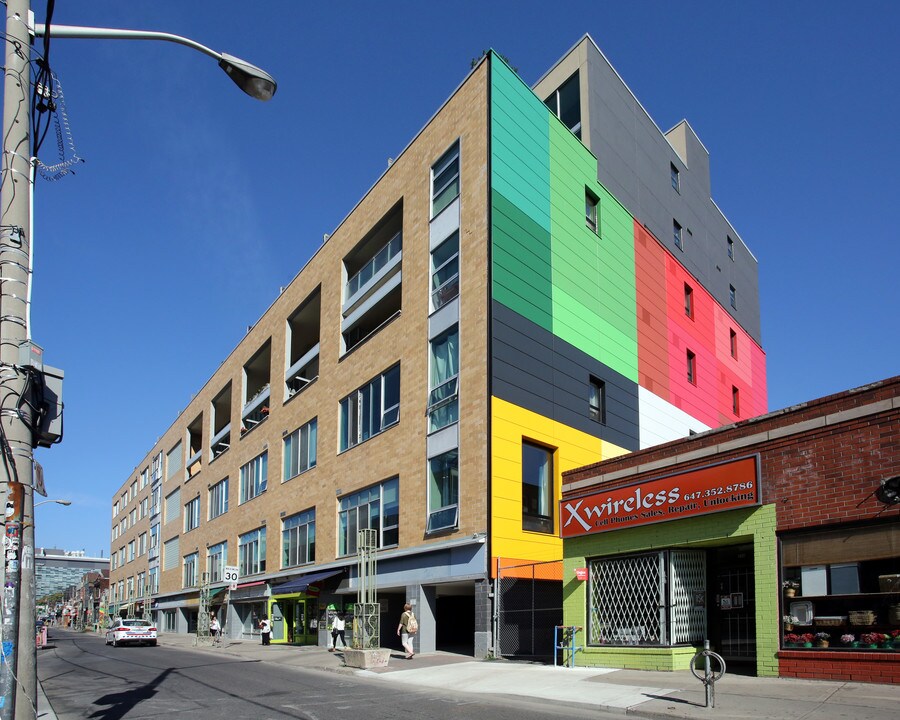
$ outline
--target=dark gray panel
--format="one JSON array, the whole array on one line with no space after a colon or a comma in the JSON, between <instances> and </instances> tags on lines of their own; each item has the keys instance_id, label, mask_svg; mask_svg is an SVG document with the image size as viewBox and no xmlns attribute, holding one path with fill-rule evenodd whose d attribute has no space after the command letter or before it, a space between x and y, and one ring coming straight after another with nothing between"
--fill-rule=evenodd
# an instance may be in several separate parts
<instances>
[{"instance_id":1,"label":"dark gray panel","mask_svg":"<svg viewBox=\"0 0 900 720\"><path fill-rule=\"evenodd\" d=\"M638 391L637 384L501 304L492 302L492 395L629 450L639 449ZM606 424L601 424L589 418L589 383L592 376L604 382L606 387Z\"/></svg>"}]
</instances>

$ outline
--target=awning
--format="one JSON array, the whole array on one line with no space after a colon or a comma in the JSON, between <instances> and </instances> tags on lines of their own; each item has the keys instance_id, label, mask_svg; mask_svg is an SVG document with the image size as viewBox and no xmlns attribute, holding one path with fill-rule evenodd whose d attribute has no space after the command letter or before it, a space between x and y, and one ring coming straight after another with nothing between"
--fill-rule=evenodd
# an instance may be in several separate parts
<instances>
[{"instance_id":1,"label":"awning","mask_svg":"<svg viewBox=\"0 0 900 720\"><path fill-rule=\"evenodd\" d=\"M264 581L257 581L255 582L247 583L239 586L236 590L230 592L230 600L232 603L239 602L258 601L267 598L268 584Z\"/></svg>"},{"instance_id":2,"label":"awning","mask_svg":"<svg viewBox=\"0 0 900 720\"><path fill-rule=\"evenodd\" d=\"M307 592L310 586L314 586L327 579L343 573L343 569L326 571L308 574L279 585L272 588L272 595L283 595Z\"/></svg>"}]
</instances>

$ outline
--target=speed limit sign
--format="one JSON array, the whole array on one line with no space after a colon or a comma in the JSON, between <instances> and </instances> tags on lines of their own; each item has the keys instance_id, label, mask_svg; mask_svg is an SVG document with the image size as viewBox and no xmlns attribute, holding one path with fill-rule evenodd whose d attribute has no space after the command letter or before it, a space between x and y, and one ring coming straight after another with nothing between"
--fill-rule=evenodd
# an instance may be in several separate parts
<instances>
[{"instance_id":1,"label":"speed limit sign","mask_svg":"<svg viewBox=\"0 0 900 720\"><path fill-rule=\"evenodd\" d=\"M236 590L239 579L239 566L225 566L223 574L223 580L229 584L229 590Z\"/></svg>"}]
</instances>

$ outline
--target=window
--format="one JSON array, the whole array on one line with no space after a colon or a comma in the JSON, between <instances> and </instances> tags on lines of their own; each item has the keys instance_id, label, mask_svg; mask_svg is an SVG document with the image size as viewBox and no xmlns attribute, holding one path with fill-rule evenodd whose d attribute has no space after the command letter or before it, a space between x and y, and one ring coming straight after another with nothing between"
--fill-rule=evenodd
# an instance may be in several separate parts
<instances>
[{"instance_id":1,"label":"window","mask_svg":"<svg viewBox=\"0 0 900 720\"><path fill-rule=\"evenodd\" d=\"M140 518L146 517L149 513L149 497L145 497L140 504Z\"/></svg>"},{"instance_id":2,"label":"window","mask_svg":"<svg viewBox=\"0 0 900 720\"><path fill-rule=\"evenodd\" d=\"M140 556L144 555L147 550L147 533L141 533L138 538L138 555Z\"/></svg>"},{"instance_id":3,"label":"window","mask_svg":"<svg viewBox=\"0 0 900 720\"><path fill-rule=\"evenodd\" d=\"M692 351L688 350L686 352L686 361L687 379L689 383L696 385L696 356Z\"/></svg>"},{"instance_id":4,"label":"window","mask_svg":"<svg viewBox=\"0 0 900 720\"><path fill-rule=\"evenodd\" d=\"M164 632L175 633L177 630L176 610L167 610L163 612L163 626Z\"/></svg>"},{"instance_id":5,"label":"window","mask_svg":"<svg viewBox=\"0 0 900 720\"><path fill-rule=\"evenodd\" d=\"M736 309L736 289L731 284L729 287L729 296L730 304L733 309Z\"/></svg>"},{"instance_id":6,"label":"window","mask_svg":"<svg viewBox=\"0 0 900 720\"><path fill-rule=\"evenodd\" d=\"M118 557L117 553L113 553L111 559L111 569L113 570L117 569L118 565Z\"/></svg>"},{"instance_id":7,"label":"window","mask_svg":"<svg viewBox=\"0 0 900 720\"><path fill-rule=\"evenodd\" d=\"M683 244L682 227L677 221L673 220L673 237L675 246L680 250L684 250Z\"/></svg>"},{"instance_id":8,"label":"window","mask_svg":"<svg viewBox=\"0 0 900 720\"><path fill-rule=\"evenodd\" d=\"M727 253L730 260L734 261L734 241L727 235Z\"/></svg>"},{"instance_id":9,"label":"window","mask_svg":"<svg viewBox=\"0 0 900 720\"><path fill-rule=\"evenodd\" d=\"M181 496L180 487L166 497L165 506L165 523L167 524L179 518L181 513Z\"/></svg>"},{"instance_id":10,"label":"window","mask_svg":"<svg viewBox=\"0 0 900 720\"><path fill-rule=\"evenodd\" d=\"M707 620L705 606L694 603L694 598L706 590L706 559L703 550L666 550L643 554L590 560L588 595L588 644L593 645L629 645L652 646L686 644L702 640L706 634Z\"/></svg>"},{"instance_id":11,"label":"window","mask_svg":"<svg viewBox=\"0 0 900 720\"><path fill-rule=\"evenodd\" d=\"M159 451L153 459L151 463L151 478L154 482L162 479L162 468L163 452Z\"/></svg>"},{"instance_id":12,"label":"window","mask_svg":"<svg viewBox=\"0 0 900 720\"><path fill-rule=\"evenodd\" d=\"M554 533L554 505L555 497L553 483L553 461L552 450L523 441L522 450L522 477L523 529L537 532Z\"/></svg>"},{"instance_id":13,"label":"window","mask_svg":"<svg viewBox=\"0 0 900 720\"><path fill-rule=\"evenodd\" d=\"M284 438L283 459L284 457L283 480L288 480L305 471L316 466L317 420L315 418Z\"/></svg>"},{"instance_id":14,"label":"window","mask_svg":"<svg viewBox=\"0 0 900 720\"><path fill-rule=\"evenodd\" d=\"M138 599L144 597L145 592L146 588L146 572L139 572L136 577L137 595Z\"/></svg>"},{"instance_id":15,"label":"window","mask_svg":"<svg viewBox=\"0 0 900 720\"><path fill-rule=\"evenodd\" d=\"M193 587L197 585L197 569L198 553L194 552L184 557L183 566L183 587Z\"/></svg>"},{"instance_id":16,"label":"window","mask_svg":"<svg viewBox=\"0 0 900 720\"><path fill-rule=\"evenodd\" d=\"M164 542L163 549L163 571L177 569L179 559L180 537L176 537Z\"/></svg>"},{"instance_id":17,"label":"window","mask_svg":"<svg viewBox=\"0 0 900 720\"><path fill-rule=\"evenodd\" d=\"M431 253L431 289L432 309L436 311L459 294L459 231L455 231Z\"/></svg>"},{"instance_id":18,"label":"window","mask_svg":"<svg viewBox=\"0 0 900 720\"><path fill-rule=\"evenodd\" d=\"M143 489L148 484L149 480L149 468L145 468L145 469L141 471L140 478L140 489Z\"/></svg>"},{"instance_id":19,"label":"window","mask_svg":"<svg viewBox=\"0 0 900 720\"><path fill-rule=\"evenodd\" d=\"M398 490L399 482L397 477L382 483L344 497L340 501L338 520L339 555L348 555L355 554L357 550L357 534L360 529L373 529L377 531L377 547L397 546L399 539L399 503Z\"/></svg>"},{"instance_id":20,"label":"window","mask_svg":"<svg viewBox=\"0 0 900 720\"><path fill-rule=\"evenodd\" d=\"M186 503L184 507L184 526L185 532L187 532L198 527L200 523L200 499L199 496Z\"/></svg>"},{"instance_id":21,"label":"window","mask_svg":"<svg viewBox=\"0 0 900 720\"><path fill-rule=\"evenodd\" d=\"M226 478L215 484L209 491L209 516L210 520L220 516L228 511L228 478Z\"/></svg>"},{"instance_id":22,"label":"window","mask_svg":"<svg viewBox=\"0 0 900 720\"><path fill-rule=\"evenodd\" d=\"M135 525L137 518L137 508L133 508L129 514L129 526L133 527Z\"/></svg>"},{"instance_id":23,"label":"window","mask_svg":"<svg viewBox=\"0 0 900 720\"><path fill-rule=\"evenodd\" d=\"M691 287L685 283L684 288L684 307L686 316L692 319L694 318L693 299L693 292Z\"/></svg>"},{"instance_id":24,"label":"window","mask_svg":"<svg viewBox=\"0 0 900 720\"><path fill-rule=\"evenodd\" d=\"M180 470L182 466L182 449L181 442L180 442L168 452L166 464L167 479L172 479L178 470Z\"/></svg>"},{"instance_id":25,"label":"window","mask_svg":"<svg viewBox=\"0 0 900 720\"><path fill-rule=\"evenodd\" d=\"M740 396L739 390L736 386L732 386L732 411L735 416L740 416Z\"/></svg>"},{"instance_id":26,"label":"window","mask_svg":"<svg viewBox=\"0 0 900 720\"><path fill-rule=\"evenodd\" d=\"M152 550L157 548L159 544L159 524L152 526L150 530L150 543L149 548Z\"/></svg>"},{"instance_id":27,"label":"window","mask_svg":"<svg viewBox=\"0 0 900 720\"><path fill-rule=\"evenodd\" d=\"M284 568L314 562L315 558L315 510L311 509L285 518L282 522L282 567Z\"/></svg>"},{"instance_id":28,"label":"window","mask_svg":"<svg viewBox=\"0 0 900 720\"><path fill-rule=\"evenodd\" d=\"M400 366L396 365L346 397L340 402L340 452L353 447L397 423L399 419L400 381Z\"/></svg>"},{"instance_id":29,"label":"window","mask_svg":"<svg viewBox=\"0 0 900 720\"><path fill-rule=\"evenodd\" d=\"M670 171L671 183L672 187L675 191L680 193L680 174L678 169L674 163L670 163Z\"/></svg>"},{"instance_id":30,"label":"window","mask_svg":"<svg viewBox=\"0 0 900 720\"><path fill-rule=\"evenodd\" d=\"M435 431L458 421L458 381L459 365L458 356L459 348L458 325L433 339L430 344L430 390L428 402L429 432Z\"/></svg>"},{"instance_id":31,"label":"window","mask_svg":"<svg viewBox=\"0 0 900 720\"><path fill-rule=\"evenodd\" d=\"M135 557L135 542L136 541L132 540L128 542L127 548L127 552L128 562L134 561Z\"/></svg>"},{"instance_id":32,"label":"window","mask_svg":"<svg viewBox=\"0 0 900 720\"><path fill-rule=\"evenodd\" d=\"M130 499L134 499L136 497L138 489L138 483L136 479L131 485L130 488Z\"/></svg>"},{"instance_id":33,"label":"window","mask_svg":"<svg viewBox=\"0 0 900 720\"><path fill-rule=\"evenodd\" d=\"M149 593L154 594L158 592L158 567L154 567L149 569L148 573L149 577Z\"/></svg>"},{"instance_id":34,"label":"window","mask_svg":"<svg viewBox=\"0 0 900 720\"><path fill-rule=\"evenodd\" d=\"M266 572L266 528L262 527L239 536L238 548L239 570L241 577Z\"/></svg>"},{"instance_id":35,"label":"window","mask_svg":"<svg viewBox=\"0 0 900 720\"><path fill-rule=\"evenodd\" d=\"M458 448L429 459L428 515L426 531L430 532L457 527L459 515L459 475Z\"/></svg>"},{"instance_id":36,"label":"window","mask_svg":"<svg viewBox=\"0 0 900 720\"><path fill-rule=\"evenodd\" d=\"M432 167L432 217L436 216L455 199L459 196L459 145L457 141Z\"/></svg>"},{"instance_id":37,"label":"window","mask_svg":"<svg viewBox=\"0 0 900 720\"><path fill-rule=\"evenodd\" d=\"M230 420L232 387L230 382L215 398L210 405L210 420L212 436L209 443L210 447L211 460L216 458L230 448L231 438L230 434L231 424Z\"/></svg>"},{"instance_id":38,"label":"window","mask_svg":"<svg viewBox=\"0 0 900 720\"><path fill-rule=\"evenodd\" d=\"M590 419L602 424L606 424L606 393L605 382L591 376L589 383L590 392L589 403L589 413Z\"/></svg>"},{"instance_id":39,"label":"window","mask_svg":"<svg viewBox=\"0 0 900 720\"><path fill-rule=\"evenodd\" d=\"M224 568L227 562L227 540L211 546L207 550L206 567L211 583L222 582L224 577Z\"/></svg>"},{"instance_id":40,"label":"window","mask_svg":"<svg viewBox=\"0 0 900 720\"><path fill-rule=\"evenodd\" d=\"M581 135L580 100L580 90L579 75L577 71L544 101L546 106L580 139Z\"/></svg>"},{"instance_id":41,"label":"window","mask_svg":"<svg viewBox=\"0 0 900 720\"><path fill-rule=\"evenodd\" d=\"M738 354L737 335L734 329L729 329L730 353L733 359L738 359Z\"/></svg>"},{"instance_id":42,"label":"window","mask_svg":"<svg viewBox=\"0 0 900 720\"><path fill-rule=\"evenodd\" d=\"M264 452L240 468L240 503L244 503L257 496L266 490L267 484L267 452Z\"/></svg>"},{"instance_id":43,"label":"window","mask_svg":"<svg viewBox=\"0 0 900 720\"><path fill-rule=\"evenodd\" d=\"M586 190L585 193L585 213L586 225L592 232L597 233L598 231L598 200L590 191Z\"/></svg>"},{"instance_id":44,"label":"window","mask_svg":"<svg viewBox=\"0 0 900 720\"><path fill-rule=\"evenodd\" d=\"M132 599L134 596L134 577L129 577L126 582L127 592L126 599Z\"/></svg>"}]
</instances>

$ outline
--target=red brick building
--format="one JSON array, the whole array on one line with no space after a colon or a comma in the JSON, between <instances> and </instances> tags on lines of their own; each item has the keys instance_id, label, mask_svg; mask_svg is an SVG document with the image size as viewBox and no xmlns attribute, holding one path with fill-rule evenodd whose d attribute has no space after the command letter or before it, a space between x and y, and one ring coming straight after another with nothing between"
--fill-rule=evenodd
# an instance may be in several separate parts
<instances>
[{"instance_id":1,"label":"red brick building","mask_svg":"<svg viewBox=\"0 0 900 720\"><path fill-rule=\"evenodd\" d=\"M564 473L560 523L564 540L565 588L565 624L584 627L584 651L577 656L580 664L680 669L707 636L731 664L743 662L760 675L900 683L900 377L895 377L680 440ZM660 612L636 615L643 602ZM575 581L575 569L587 568L586 581ZM652 583L640 573L654 572Z\"/></svg>"}]
</instances>

